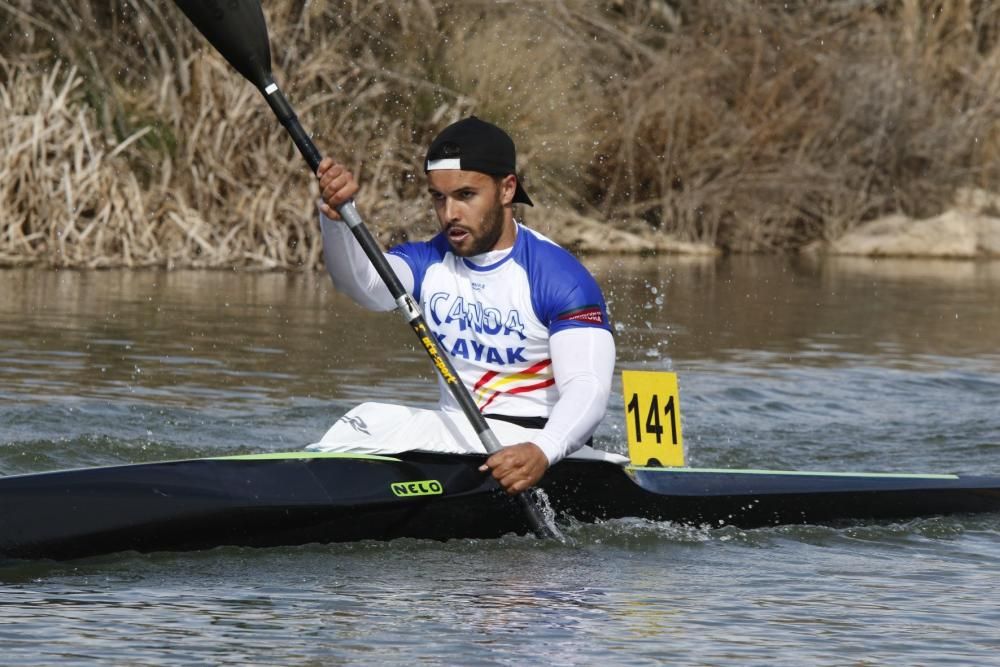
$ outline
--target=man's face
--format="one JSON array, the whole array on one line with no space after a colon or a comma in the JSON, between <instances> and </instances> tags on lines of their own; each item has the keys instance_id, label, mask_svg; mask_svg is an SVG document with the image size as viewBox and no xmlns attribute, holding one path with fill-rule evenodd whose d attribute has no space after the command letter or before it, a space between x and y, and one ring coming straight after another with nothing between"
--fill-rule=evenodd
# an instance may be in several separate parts
<instances>
[{"instance_id":1,"label":"man's face","mask_svg":"<svg viewBox=\"0 0 1000 667\"><path fill-rule=\"evenodd\" d=\"M455 253L465 257L511 247L516 237L510 206L516 184L514 176L507 176L498 181L493 177L479 172L456 170L435 170L428 173L428 187L438 219Z\"/></svg>"}]
</instances>

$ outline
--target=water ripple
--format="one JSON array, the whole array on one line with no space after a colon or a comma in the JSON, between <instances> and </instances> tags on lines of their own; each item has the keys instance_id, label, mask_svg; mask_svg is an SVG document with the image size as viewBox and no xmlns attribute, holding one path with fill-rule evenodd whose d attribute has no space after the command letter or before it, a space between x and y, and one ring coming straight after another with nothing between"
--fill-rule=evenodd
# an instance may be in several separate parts
<instances>
[{"instance_id":1,"label":"water ripple","mask_svg":"<svg viewBox=\"0 0 1000 667\"><path fill-rule=\"evenodd\" d=\"M6 665L535 664L726 665L993 664L1000 649L995 629L1000 623L1000 515L743 530L632 520L566 525L575 549L526 537L440 543L410 540L272 549L222 548L187 554L120 554L66 563L0 563L0 637ZM903 276L866 263L856 273L768 258L726 259L690 266L661 257L650 262L615 259L606 275L612 283L620 367L678 371L689 464L716 467L1000 473L1000 365L997 284L981 277L944 291L936 282L908 278L922 265L909 263ZM3 272L0 294L0 473L301 448L357 402L372 399L431 406L437 390L434 373L393 315L365 313L311 276L138 272L65 273L28 271ZM614 397L595 440L611 450L624 451L625 415L617 378Z\"/></svg>"}]
</instances>

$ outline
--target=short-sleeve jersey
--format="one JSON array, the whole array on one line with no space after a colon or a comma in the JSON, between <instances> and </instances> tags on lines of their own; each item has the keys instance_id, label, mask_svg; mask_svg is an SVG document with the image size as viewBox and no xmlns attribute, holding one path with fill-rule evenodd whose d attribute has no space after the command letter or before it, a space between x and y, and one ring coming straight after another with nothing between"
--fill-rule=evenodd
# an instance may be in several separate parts
<instances>
[{"instance_id":1,"label":"short-sleeve jersey","mask_svg":"<svg viewBox=\"0 0 1000 667\"><path fill-rule=\"evenodd\" d=\"M420 304L426 319L441 347L447 351L457 371L483 413L525 417L547 417L558 398L549 350L549 336L573 327L599 327L610 331L606 302L596 280L574 256L542 235L518 223L516 239L510 253L492 265L480 266L454 253L443 232L429 241L401 244L388 252L401 258L409 265L414 277L414 297Z\"/></svg>"}]
</instances>

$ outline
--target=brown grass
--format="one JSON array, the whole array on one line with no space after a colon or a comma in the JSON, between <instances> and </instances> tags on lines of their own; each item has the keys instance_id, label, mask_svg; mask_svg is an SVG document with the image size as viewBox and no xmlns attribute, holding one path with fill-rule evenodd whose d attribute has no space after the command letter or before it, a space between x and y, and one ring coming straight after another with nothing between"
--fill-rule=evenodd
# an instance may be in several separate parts
<instances>
[{"instance_id":1,"label":"brown grass","mask_svg":"<svg viewBox=\"0 0 1000 667\"><path fill-rule=\"evenodd\" d=\"M794 248L891 211L925 216L942 210L963 185L996 189L1000 170L1000 10L985 0L841 0L784 2L733 0L580 0L353 2L266 0L277 77L320 147L350 164L364 181L358 205L383 239L425 235L433 229L419 165L429 138L446 123L473 112L507 127L518 142L523 173L538 207L523 212L529 223L567 209L620 226L644 225L661 233L743 252ZM154 0L0 0L0 111L0 264L316 268L320 255L311 181L304 164L254 89L226 66L171 5Z\"/></svg>"}]
</instances>

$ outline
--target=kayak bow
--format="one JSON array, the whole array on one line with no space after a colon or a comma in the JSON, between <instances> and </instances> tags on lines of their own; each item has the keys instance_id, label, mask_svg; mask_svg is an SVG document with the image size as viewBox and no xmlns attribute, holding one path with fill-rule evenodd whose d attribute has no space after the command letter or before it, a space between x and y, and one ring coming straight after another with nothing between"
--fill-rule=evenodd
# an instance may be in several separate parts
<instances>
[{"instance_id":1,"label":"kayak bow","mask_svg":"<svg viewBox=\"0 0 1000 667\"><path fill-rule=\"evenodd\" d=\"M233 545L260 547L407 537L440 540L455 538L495 538L509 533L530 534L529 522L492 478L477 471L484 456L411 452L393 457L294 452L125 465L0 477L0 557L66 559L123 551L181 551ZM568 459L552 467L541 484L558 515L588 522L626 517L711 526L732 525L745 528L795 523L828 524L861 519L899 519L957 513L1000 511L1000 477L725 470L682 468L622 467L608 462Z\"/></svg>"}]
</instances>

